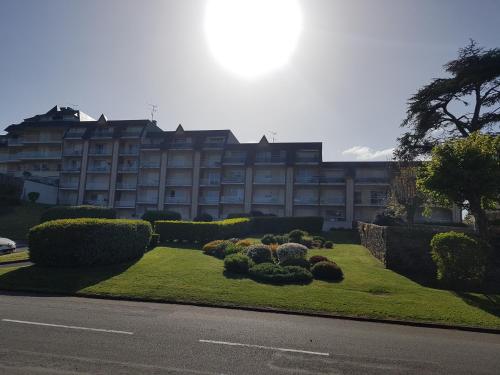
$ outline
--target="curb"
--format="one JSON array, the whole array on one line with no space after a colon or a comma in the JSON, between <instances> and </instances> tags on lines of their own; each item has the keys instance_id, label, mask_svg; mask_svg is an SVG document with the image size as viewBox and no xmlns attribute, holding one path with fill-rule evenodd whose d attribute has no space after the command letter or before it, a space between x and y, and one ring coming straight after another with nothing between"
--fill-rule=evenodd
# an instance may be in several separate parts
<instances>
[{"instance_id":1,"label":"curb","mask_svg":"<svg viewBox=\"0 0 500 375\"><path fill-rule=\"evenodd\" d=\"M158 300L135 297L96 295L85 293L75 293L71 294L58 292L46 292L26 289L24 290L0 290L4 292L18 293L27 292L47 296L54 295L83 298L122 301L145 302L200 307L217 308L266 313L273 313L289 315L323 318L353 321L396 325L409 326L420 328L427 328L453 330L480 333L484 333L500 335L500 329L454 325L438 323L399 320L395 319L387 319L345 315L285 310L269 307L262 307L240 306L229 304L216 304L199 302L181 301Z\"/></svg>"}]
</instances>

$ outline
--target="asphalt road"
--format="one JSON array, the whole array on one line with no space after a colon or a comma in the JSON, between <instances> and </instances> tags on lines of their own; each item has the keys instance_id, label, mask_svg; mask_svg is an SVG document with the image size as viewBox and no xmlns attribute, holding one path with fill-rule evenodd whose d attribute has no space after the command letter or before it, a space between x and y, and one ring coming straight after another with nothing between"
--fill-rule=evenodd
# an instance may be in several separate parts
<instances>
[{"instance_id":1,"label":"asphalt road","mask_svg":"<svg viewBox=\"0 0 500 375\"><path fill-rule=\"evenodd\" d=\"M414 327L311 317L165 304L130 302L51 296L16 295L0 292L0 374L9 374L272 374L500 374L500 335Z\"/></svg>"}]
</instances>

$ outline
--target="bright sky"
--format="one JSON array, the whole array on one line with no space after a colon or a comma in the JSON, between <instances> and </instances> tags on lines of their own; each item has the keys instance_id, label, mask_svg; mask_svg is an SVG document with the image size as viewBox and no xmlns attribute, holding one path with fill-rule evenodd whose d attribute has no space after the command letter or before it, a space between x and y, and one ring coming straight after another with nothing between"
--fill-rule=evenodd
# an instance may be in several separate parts
<instances>
[{"instance_id":1,"label":"bright sky","mask_svg":"<svg viewBox=\"0 0 500 375\"><path fill-rule=\"evenodd\" d=\"M349 0L298 0L301 11L301 31L286 64L266 74L250 78L236 74L221 63L214 55L205 32L206 0L134 1L116 0L54 1L0 0L0 129L33 115L48 111L54 104L75 106L96 118L103 112L110 119L149 118L150 102L159 106L156 118L163 129L172 130L181 122L185 129L232 129L241 142L256 141L264 134L276 131L278 141L322 141L324 145L323 160L386 159L402 130L399 125L405 114L407 100L419 87L442 74L441 65L456 56L456 50L473 38L486 47L500 47L500 0ZM256 26L256 34L263 29Z\"/></svg>"}]
</instances>

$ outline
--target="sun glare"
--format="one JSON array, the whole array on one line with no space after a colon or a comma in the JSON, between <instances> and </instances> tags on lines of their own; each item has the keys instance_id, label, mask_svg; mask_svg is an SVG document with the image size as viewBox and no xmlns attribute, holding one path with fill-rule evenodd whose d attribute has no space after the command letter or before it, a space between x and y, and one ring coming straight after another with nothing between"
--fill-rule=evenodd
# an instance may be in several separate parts
<instances>
[{"instance_id":1,"label":"sun glare","mask_svg":"<svg viewBox=\"0 0 500 375\"><path fill-rule=\"evenodd\" d=\"M252 78L274 70L282 66L288 61L296 46L302 27L302 17L300 7L296 0L208 0L205 17L205 30L209 46L216 60L227 69L240 76L247 78Z\"/></svg>"}]
</instances>

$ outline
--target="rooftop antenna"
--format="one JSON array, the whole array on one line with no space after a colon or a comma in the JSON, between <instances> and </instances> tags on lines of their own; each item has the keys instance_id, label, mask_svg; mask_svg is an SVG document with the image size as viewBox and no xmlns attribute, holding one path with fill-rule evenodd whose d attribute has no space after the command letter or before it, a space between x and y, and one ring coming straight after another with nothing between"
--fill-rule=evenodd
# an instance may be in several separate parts
<instances>
[{"instance_id":1,"label":"rooftop antenna","mask_svg":"<svg viewBox=\"0 0 500 375\"><path fill-rule=\"evenodd\" d=\"M154 119L154 115L158 110L158 105L153 104L149 104L149 105L151 108L151 120L153 123Z\"/></svg>"},{"instance_id":2,"label":"rooftop antenna","mask_svg":"<svg viewBox=\"0 0 500 375\"><path fill-rule=\"evenodd\" d=\"M275 143L276 138L277 134L277 132L269 130L267 132L270 136L273 144L274 143Z\"/></svg>"}]
</instances>

